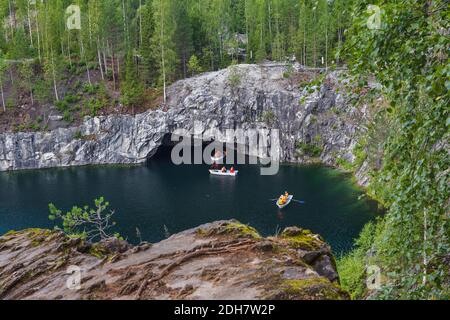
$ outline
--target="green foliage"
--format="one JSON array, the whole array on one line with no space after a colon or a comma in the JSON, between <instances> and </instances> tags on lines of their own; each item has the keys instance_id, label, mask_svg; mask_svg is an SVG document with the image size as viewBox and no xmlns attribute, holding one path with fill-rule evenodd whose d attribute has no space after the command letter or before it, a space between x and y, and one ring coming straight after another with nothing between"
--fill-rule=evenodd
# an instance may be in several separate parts
<instances>
[{"instance_id":1,"label":"green foliage","mask_svg":"<svg viewBox=\"0 0 450 320\"><path fill-rule=\"evenodd\" d=\"M97 93L99 89L99 85L97 84L93 84L85 83L83 87L83 91L84 93L92 95Z\"/></svg>"},{"instance_id":2,"label":"green foliage","mask_svg":"<svg viewBox=\"0 0 450 320\"><path fill-rule=\"evenodd\" d=\"M69 123L72 123L74 120L73 116L70 110L65 110L63 113L63 120Z\"/></svg>"},{"instance_id":3,"label":"green foliage","mask_svg":"<svg viewBox=\"0 0 450 320\"><path fill-rule=\"evenodd\" d=\"M106 102L105 100L94 97L85 101L84 108L84 115L88 115L92 117L93 117L97 116L99 111L106 107Z\"/></svg>"},{"instance_id":4,"label":"green foliage","mask_svg":"<svg viewBox=\"0 0 450 320\"><path fill-rule=\"evenodd\" d=\"M125 106L130 107L138 107L142 105L144 101L144 88L142 84L138 82L126 82L122 87L122 94L121 101Z\"/></svg>"},{"instance_id":5,"label":"green foliage","mask_svg":"<svg viewBox=\"0 0 450 320\"><path fill-rule=\"evenodd\" d=\"M125 80L121 87L122 95L121 100L124 105L128 107L133 107L140 106L144 101L144 87L142 83L138 81L137 75L137 71L133 62L131 54L128 55L128 56Z\"/></svg>"},{"instance_id":6,"label":"green foliage","mask_svg":"<svg viewBox=\"0 0 450 320\"><path fill-rule=\"evenodd\" d=\"M26 91L32 95L33 93L33 81L34 73L33 66L32 62L28 61L26 61L19 66L19 72L21 80L21 84Z\"/></svg>"},{"instance_id":7,"label":"green foliage","mask_svg":"<svg viewBox=\"0 0 450 320\"><path fill-rule=\"evenodd\" d=\"M292 64L289 64L289 66L287 68L283 73L283 78L288 79L291 77L294 71Z\"/></svg>"},{"instance_id":8,"label":"green foliage","mask_svg":"<svg viewBox=\"0 0 450 320\"><path fill-rule=\"evenodd\" d=\"M242 75L239 69L240 68L235 65L234 65L230 67L230 70L228 78L228 82L230 86L234 89L236 89L241 84L242 80Z\"/></svg>"},{"instance_id":9,"label":"green foliage","mask_svg":"<svg viewBox=\"0 0 450 320\"><path fill-rule=\"evenodd\" d=\"M367 144L367 140L364 138L362 138L354 148L353 151L353 153L356 159L354 163L354 166L357 170L357 168L361 167L361 166L367 158L368 157L366 149Z\"/></svg>"},{"instance_id":10,"label":"green foliage","mask_svg":"<svg viewBox=\"0 0 450 320\"><path fill-rule=\"evenodd\" d=\"M450 250L449 243L448 199L449 191L449 157L444 142L449 140L447 123L450 99L447 83L450 72L448 49L448 36L440 31L449 29L448 6L445 1L419 2L410 0L401 2L395 1L358 1L355 8L353 25L348 34L349 39L345 52L352 70L356 74L369 76L373 74L383 87L382 91L391 104L387 110L391 121L385 145L382 167L375 172L369 191L389 208L379 235L371 246L386 277L383 288L378 294L378 298L395 299L403 298L418 299L444 299L448 297L449 281L448 265L445 258ZM367 9L368 4L377 4L382 8L381 29L369 30L366 23L369 16Z\"/></svg>"},{"instance_id":11,"label":"green foliage","mask_svg":"<svg viewBox=\"0 0 450 320\"><path fill-rule=\"evenodd\" d=\"M69 111L68 110L69 106L67 101L63 100L62 100L55 102L55 105L57 109L61 112Z\"/></svg>"},{"instance_id":12,"label":"green foliage","mask_svg":"<svg viewBox=\"0 0 450 320\"><path fill-rule=\"evenodd\" d=\"M75 206L69 211L65 213L59 209L52 203L49 204L49 210L50 212L49 219L53 221L56 220L61 220L64 232L70 236L85 239L89 241L103 240L118 236L109 232L115 226L115 222L112 221L112 216L114 215L114 211L108 211L109 202L105 202L103 197L94 200L94 207L84 206L82 208Z\"/></svg>"},{"instance_id":13,"label":"green foliage","mask_svg":"<svg viewBox=\"0 0 450 320\"><path fill-rule=\"evenodd\" d=\"M80 101L80 97L75 95L69 94L65 96L64 101L69 104L72 104Z\"/></svg>"},{"instance_id":14,"label":"green foliage","mask_svg":"<svg viewBox=\"0 0 450 320\"><path fill-rule=\"evenodd\" d=\"M302 155L315 158L320 157L323 151L323 149L320 145L315 142L313 143L314 142L309 143L297 142L296 145L297 152L301 155Z\"/></svg>"},{"instance_id":15,"label":"green foliage","mask_svg":"<svg viewBox=\"0 0 450 320\"><path fill-rule=\"evenodd\" d=\"M202 72L202 68L200 64L200 62L197 56L196 55L192 55L190 59L189 58L188 69L191 75L194 75L198 74Z\"/></svg>"},{"instance_id":16,"label":"green foliage","mask_svg":"<svg viewBox=\"0 0 450 320\"><path fill-rule=\"evenodd\" d=\"M96 93L95 83L100 75L106 80L114 81L112 86L115 92L120 86L124 104L130 106L139 105L143 90L147 87L164 87L175 80L202 72L226 68L236 61L252 63L267 59L285 61L295 56L302 64L319 67L332 64L333 52L342 45L343 32L349 24L348 0L327 1L283 0L118 0L104 1L100 0L76 1L81 10L82 30L69 30L66 26L67 15L65 11L69 1L38 1L30 5L24 0L8 1L1 5L0 16L0 49L5 57L14 61L25 59L33 63L33 69L22 70L19 81L32 99L34 91L38 103L58 101L67 92L65 85L74 79L88 83L83 89L86 94L92 95ZM125 80L123 67L131 55L136 72L132 82ZM46 85L33 84L42 77ZM291 77L288 70L283 76ZM321 62L323 56L325 63Z\"/></svg>"},{"instance_id":17,"label":"green foliage","mask_svg":"<svg viewBox=\"0 0 450 320\"><path fill-rule=\"evenodd\" d=\"M354 167L354 165L349 161L343 158L338 158L336 161L337 165L341 168L347 171L352 171Z\"/></svg>"},{"instance_id":18,"label":"green foliage","mask_svg":"<svg viewBox=\"0 0 450 320\"><path fill-rule=\"evenodd\" d=\"M374 223L370 222L364 228L356 241L355 248L350 254L340 257L337 261L337 266L342 288L351 294L352 299L362 299L367 292L366 283L367 276L366 271L367 259L368 253L372 246L375 236L376 229Z\"/></svg>"}]
</instances>

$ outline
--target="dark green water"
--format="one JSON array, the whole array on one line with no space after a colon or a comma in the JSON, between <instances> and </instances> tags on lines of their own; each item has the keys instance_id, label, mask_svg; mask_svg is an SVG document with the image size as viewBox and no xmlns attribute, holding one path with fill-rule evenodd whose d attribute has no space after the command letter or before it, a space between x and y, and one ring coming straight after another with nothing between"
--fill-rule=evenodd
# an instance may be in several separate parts
<instances>
[{"instance_id":1,"label":"dark green water","mask_svg":"<svg viewBox=\"0 0 450 320\"><path fill-rule=\"evenodd\" d=\"M282 166L277 176L260 176L259 166L239 166L240 176L236 178L210 177L207 166L176 166L171 164L168 153L162 152L145 166L131 167L91 167L0 173L0 235L11 229L18 230L30 227L52 227L53 223L48 220L48 203L52 202L59 208L68 209L75 205L91 204L94 198L104 196L116 211L117 231L131 242L137 242L136 227L140 230L143 240L156 243L165 237L164 224L172 234L212 221L233 218L257 228L263 236L276 234L276 229L294 225L309 229L322 235L332 246L336 253L348 251L365 223L372 219L378 214L376 204L365 200L357 200L362 193L352 185L349 177L329 168L321 167ZM286 190L307 203L303 205L293 203L281 213L271 200Z\"/></svg>"}]
</instances>

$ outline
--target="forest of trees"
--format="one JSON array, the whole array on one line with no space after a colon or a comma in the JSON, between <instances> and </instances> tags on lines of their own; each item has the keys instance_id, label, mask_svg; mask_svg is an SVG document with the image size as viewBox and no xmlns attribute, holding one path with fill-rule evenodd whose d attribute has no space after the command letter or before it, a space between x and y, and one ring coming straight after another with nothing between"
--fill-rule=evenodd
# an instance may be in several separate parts
<instances>
[{"instance_id":1,"label":"forest of trees","mask_svg":"<svg viewBox=\"0 0 450 320\"><path fill-rule=\"evenodd\" d=\"M66 70L72 71L81 64L90 84L92 70L100 71L102 78L113 81L116 90L122 82L121 89L129 95L123 99L130 105L137 94L142 91L142 86L162 88L177 79L184 78L202 71L210 71L226 67L234 62L249 63L259 62L265 59L282 61L295 56L300 63L313 67L325 67L342 62L334 56L344 40L344 31L349 22L350 1L344 0L114 0L1 0L0 5L0 57L7 60L0 63L0 85L10 69L14 69L19 75L22 87L32 94L42 89L51 92L54 102L63 99L58 84ZM80 28L76 27L78 12L73 5L79 6ZM43 70L38 78L32 70ZM14 82L13 73L9 72L10 80Z\"/></svg>"}]
</instances>

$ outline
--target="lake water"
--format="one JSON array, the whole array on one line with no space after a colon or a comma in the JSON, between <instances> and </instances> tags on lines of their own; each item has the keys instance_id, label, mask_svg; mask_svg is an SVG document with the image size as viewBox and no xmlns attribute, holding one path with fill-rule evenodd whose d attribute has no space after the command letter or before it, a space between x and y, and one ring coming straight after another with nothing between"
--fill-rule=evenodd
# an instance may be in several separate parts
<instances>
[{"instance_id":1,"label":"lake water","mask_svg":"<svg viewBox=\"0 0 450 320\"><path fill-rule=\"evenodd\" d=\"M309 229L322 235L329 242L336 253L346 252L352 247L353 239L358 236L364 224L373 219L379 214L376 203L359 199L361 192L352 183L350 177L330 168L318 166L307 167L294 165L282 165L277 176L261 176L259 166L239 166L240 174L235 178L210 176L206 165L186 166L175 166L170 161L169 152L162 151L143 166L111 166L40 170L0 173L0 235L12 229L17 230L32 227L53 227L54 223L48 220L48 203L53 202L58 208L69 209L74 205L92 204L94 198L104 196L116 212L117 231L131 242L137 243L136 227L140 230L143 241L155 242L164 239L167 233L175 233L212 221L234 218L255 228L264 236L273 235L281 228L294 225ZM296 199L305 201L305 204L293 203L281 212L270 199L276 198L286 190L295 195Z\"/></svg>"}]
</instances>

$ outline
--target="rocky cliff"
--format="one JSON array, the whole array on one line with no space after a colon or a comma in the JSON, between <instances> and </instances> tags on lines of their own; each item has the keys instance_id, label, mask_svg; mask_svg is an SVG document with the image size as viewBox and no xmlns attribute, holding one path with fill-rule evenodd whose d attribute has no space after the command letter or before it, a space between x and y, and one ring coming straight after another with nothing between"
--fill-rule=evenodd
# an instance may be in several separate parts
<instances>
[{"instance_id":1,"label":"rocky cliff","mask_svg":"<svg viewBox=\"0 0 450 320\"><path fill-rule=\"evenodd\" d=\"M319 236L295 227L287 228L279 237L263 238L252 228L234 221L222 221L205 225L175 235L157 244L142 244L133 248L124 241L115 240L92 245L78 239L68 238L62 232L36 229L8 233L0 238L0 299L313 299L348 299L348 294L339 287L334 258L329 247Z\"/></svg>"},{"instance_id":2,"label":"rocky cliff","mask_svg":"<svg viewBox=\"0 0 450 320\"><path fill-rule=\"evenodd\" d=\"M318 160L329 165L335 165L340 160L348 162L354 161L353 149L367 119L366 112L351 106L352 96L342 89L340 73L335 71L311 88L305 84L318 75L298 69L291 70L285 65L267 64L263 65L241 65L179 81L168 88L168 102L157 110L151 110L135 116L127 115L113 115L105 117L87 118L80 127L56 129L50 132L22 133L0 133L0 171L95 164L112 164L119 163L130 164L143 163L156 152L168 135L178 129L192 130L196 121L203 123L201 130L216 128L220 130L231 129L247 130L256 128L279 129L281 137L281 159L285 161L305 163ZM363 172L356 176L361 184L366 184L367 180Z\"/></svg>"}]
</instances>

